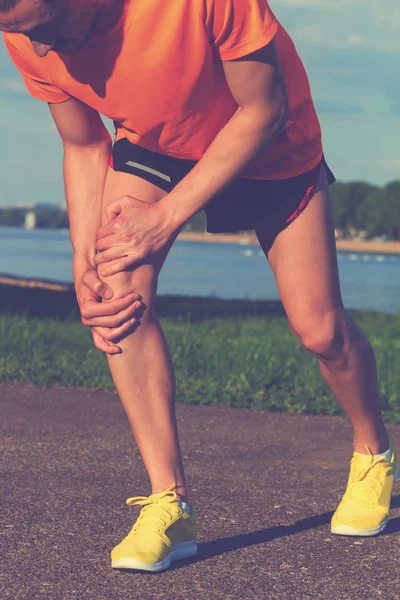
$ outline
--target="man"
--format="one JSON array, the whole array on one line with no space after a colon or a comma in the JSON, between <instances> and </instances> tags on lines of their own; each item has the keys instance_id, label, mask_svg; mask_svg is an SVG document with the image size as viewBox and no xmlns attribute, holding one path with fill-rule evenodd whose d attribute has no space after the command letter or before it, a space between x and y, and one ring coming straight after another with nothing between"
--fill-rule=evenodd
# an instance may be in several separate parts
<instances>
[{"instance_id":1,"label":"man","mask_svg":"<svg viewBox=\"0 0 400 600\"><path fill-rule=\"evenodd\" d=\"M131 532L112 552L112 567L156 571L166 569L173 560L197 553L196 515L189 504L178 439L174 407L174 376L168 349L154 309L158 273L181 226L204 206L210 232L254 229L276 277L278 287L292 330L298 339L319 361L322 375L350 419L354 429L354 452L347 491L332 520L332 533L347 535L376 535L387 524L392 486L398 472L395 457L381 416L374 354L363 332L346 316L340 295L328 185L335 180L323 158L320 129L304 69L291 40L264 0L36 0L0 0L0 24L9 53L34 97L47 102L64 144L64 174L74 253L74 279L83 322L92 329L96 347L106 352L115 384L124 405L151 482L152 496L131 498L126 503L144 506ZM115 120L116 138L113 148L98 113Z\"/></svg>"}]
</instances>

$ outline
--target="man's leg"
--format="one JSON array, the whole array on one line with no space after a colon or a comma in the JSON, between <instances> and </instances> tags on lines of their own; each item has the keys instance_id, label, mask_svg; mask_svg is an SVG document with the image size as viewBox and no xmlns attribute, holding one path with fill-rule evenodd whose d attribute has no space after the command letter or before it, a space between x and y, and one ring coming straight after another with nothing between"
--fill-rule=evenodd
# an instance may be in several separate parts
<instances>
[{"instance_id":1,"label":"man's leg","mask_svg":"<svg viewBox=\"0 0 400 600\"><path fill-rule=\"evenodd\" d=\"M113 568L161 571L169 567L172 561L195 555L197 551L197 520L193 508L187 504L187 491L180 452L175 412L175 385L173 369L167 344L155 312L155 300L158 274L170 248L164 248L152 262L105 279L117 296L123 296L135 289L140 293L147 307L140 324L133 332L118 343L123 351L120 355L108 356L110 368L151 482L152 493L148 498L141 496L128 499L127 504L143 506L140 515L129 533L111 552L111 563ZM110 169L107 177L103 205L123 195L130 195L144 202L157 202L166 194L159 188L137 177ZM98 269L101 274L101 264Z\"/></svg>"},{"instance_id":2,"label":"man's leg","mask_svg":"<svg viewBox=\"0 0 400 600\"><path fill-rule=\"evenodd\" d=\"M121 273L104 279L114 292L114 299L125 295L132 289L141 294L147 307L137 329L117 344L123 349L122 354L107 357L116 387L129 419L133 432L150 479L153 493L164 491L175 481L178 495L187 500L187 491L179 446L175 412L175 385L173 369L167 344L155 311L155 300L158 275L172 243L149 264L143 265L130 272ZM166 192L148 182L134 176L109 169L105 189L103 206L124 195L130 195L144 202L156 202L164 196Z\"/></svg>"},{"instance_id":3,"label":"man's leg","mask_svg":"<svg viewBox=\"0 0 400 600\"><path fill-rule=\"evenodd\" d=\"M364 333L345 313L341 299L328 186L325 171L321 169L316 191L307 208L290 226L278 235L267 256L274 272L281 298L294 334L311 353L318 358L322 376L349 417L354 429L354 452L346 491L331 521L331 533L354 536L367 536L376 535L383 531L388 521L392 488L398 469L394 453L389 447L389 438L383 422L380 407L375 358L371 347ZM262 246L269 249L267 237L261 227L257 233Z\"/></svg>"},{"instance_id":4,"label":"man's leg","mask_svg":"<svg viewBox=\"0 0 400 600\"><path fill-rule=\"evenodd\" d=\"M333 225L328 187L325 171L322 167L316 191L307 208L296 220L278 235L267 256L276 279L279 292L293 332L303 345L318 359L322 376L347 414L354 428L354 450L363 454L367 453L366 445L376 455L389 449L389 438L383 422L380 407L375 358L370 344L364 333L345 313L340 292ZM269 248L268 240L261 226L257 232L261 246Z\"/></svg>"}]
</instances>

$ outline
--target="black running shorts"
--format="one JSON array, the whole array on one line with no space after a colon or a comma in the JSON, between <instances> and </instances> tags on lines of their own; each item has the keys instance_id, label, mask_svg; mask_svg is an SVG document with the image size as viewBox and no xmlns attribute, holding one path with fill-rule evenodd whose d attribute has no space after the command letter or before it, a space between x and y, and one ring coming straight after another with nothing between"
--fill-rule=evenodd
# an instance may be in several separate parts
<instances>
[{"instance_id":1,"label":"black running shorts","mask_svg":"<svg viewBox=\"0 0 400 600\"><path fill-rule=\"evenodd\" d=\"M259 180L244 178L239 178L224 191L210 201L204 208L207 218L207 231L211 233L225 233L251 230L256 229L261 222L271 228L273 238L301 213L311 199L321 166L326 170L329 184L334 183L335 178L324 160L309 172L292 178L277 180ZM175 185L181 181L196 163L192 161L183 160L156 153L130 143L124 138L117 141L113 147L111 166L117 171L133 174L148 181L167 192L171 192Z\"/></svg>"}]
</instances>

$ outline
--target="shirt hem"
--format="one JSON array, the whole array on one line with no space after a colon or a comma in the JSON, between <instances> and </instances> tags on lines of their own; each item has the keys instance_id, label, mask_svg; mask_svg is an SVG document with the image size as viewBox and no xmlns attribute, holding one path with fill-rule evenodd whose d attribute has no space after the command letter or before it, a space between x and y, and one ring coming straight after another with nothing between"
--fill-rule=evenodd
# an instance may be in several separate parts
<instances>
[{"instance_id":1,"label":"shirt hem","mask_svg":"<svg viewBox=\"0 0 400 600\"><path fill-rule=\"evenodd\" d=\"M26 88L30 95L36 99L43 102L55 104L62 103L70 99L72 97L68 94L58 95L48 95L38 90L34 89L30 86L26 85L26 80L25 82Z\"/></svg>"},{"instance_id":2,"label":"shirt hem","mask_svg":"<svg viewBox=\"0 0 400 600\"><path fill-rule=\"evenodd\" d=\"M310 158L293 168L283 171L277 171L273 173L268 173L264 175L252 175L250 169L245 169L241 177L248 179L265 180L271 180L288 179L299 176L310 171L316 167L322 160L323 156L323 152L322 147L317 154ZM250 170L250 175L245 173Z\"/></svg>"},{"instance_id":3,"label":"shirt hem","mask_svg":"<svg viewBox=\"0 0 400 600\"><path fill-rule=\"evenodd\" d=\"M241 58L258 50L259 50L270 43L276 35L279 27L278 21L274 23L274 24L270 26L254 39L238 46L234 49L230 51L219 51L220 56L223 61L228 60L233 60Z\"/></svg>"},{"instance_id":4,"label":"shirt hem","mask_svg":"<svg viewBox=\"0 0 400 600\"><path fill-rule=\"evenodd\" d=\"M65 102L71 99L71 96L67 96L64 98L54 98L50 99L46 98L41 98L37 96L32 95L32 96L40 101L45 102L48 104L60 104Z\"/></svg>"}]
</instances>

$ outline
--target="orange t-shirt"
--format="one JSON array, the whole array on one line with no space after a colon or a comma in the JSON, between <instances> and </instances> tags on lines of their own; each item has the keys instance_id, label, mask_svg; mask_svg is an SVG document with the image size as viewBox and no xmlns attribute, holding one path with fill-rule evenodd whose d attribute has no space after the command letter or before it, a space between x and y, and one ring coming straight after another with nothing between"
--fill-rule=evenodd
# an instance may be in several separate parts
<instances>
[{"instance_id":1,"label":"orange t-shirt","mask_svg":"<svg viewBox=\"0 0 400 600\"><path fill-rule=\"evenodd\" d=\"M124 13L116 27L105 35L92 38L82 51L72 55L60 55L51 51L44 59L36 56L27 37L20 34L4 34L5 43L13 61L21 73L31 94L42 101L58 104L73 96L118 123L116 139L126 137L131 142L153 151L182 159L199 160L218 133L238 108L231 94L223 72L221 61L233 60L248 55L275 40L289 96L289 120L282 134L250 163L243 173L245 177L260 179L279 179L292 177L310 170L322 159L322 148L320 127L313 103L306 73L290 37L276 19L265 0L127 0Z\"/></svg>"}]
</instances>

